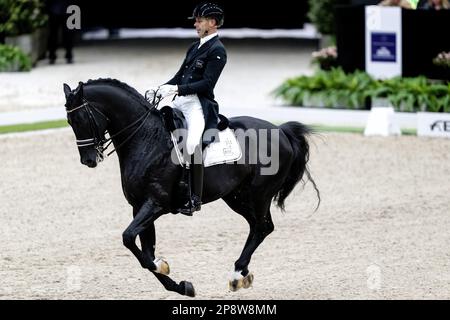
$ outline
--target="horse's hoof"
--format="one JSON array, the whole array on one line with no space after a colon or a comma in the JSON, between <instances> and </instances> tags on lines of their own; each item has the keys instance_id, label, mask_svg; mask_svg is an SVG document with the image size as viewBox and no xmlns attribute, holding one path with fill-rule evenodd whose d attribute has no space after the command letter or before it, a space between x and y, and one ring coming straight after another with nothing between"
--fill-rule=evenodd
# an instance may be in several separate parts
<instances>
[{"instance_id":1,"label":"horse's hoof","mask_svg":"<svg viewBox=\"0 0 450 320\"><path fill-rule=\"evenodd\" d=\"M229 281L229 287L230 291L234 292L238 290L243 287L243 279L234 279Z\"/></svg>"},{"instance_id":2,"label":"horse's hoof","mask_svg":"<svg viewBox=\"0 0 450 320\"><path fill-rule=\"evenodd\" d=\"M254 278L253 274L249 272L245 277L242 275L241 271L235 271L232 276L229 282L229 289L234 292L240 289L240 288L244 288L246 289L250 287L251 287Z\"/></svg>"},{"instance_id":3,"label":"horse's hoof","mask_svg":"<svg viewBox=\"0 0 450 320\"><path fill-rule=\"evenodd\" d=\"M167 262L161 258L156 258L154 261L155 266L156 264L156 268L155 272L158 273L165 275L169 275L170 273L170 268Z\"/></svg>"},{"instance_id":4,"label":"horse's hoof","mask_svg":"<svg viewBox=\"0 0 450 320\"><path fill-rule=\"evenodd\" d=\"M195 290L191 282L186 281L182 281L181 280L180 285L184 286L184 295L191 297L195 297Z\"/></svg>"},{"instance_id":5,"label":"horse's hoof","mask_svg":"<svg viewBox=\"0 0 450 320\"><path fill-rule=\"evenodd\" d=\"M249 272L243 279L243 288L246 289L250 288L252 284L254 279L254 275L253 274Z\"/></svg>"}]
</instances>

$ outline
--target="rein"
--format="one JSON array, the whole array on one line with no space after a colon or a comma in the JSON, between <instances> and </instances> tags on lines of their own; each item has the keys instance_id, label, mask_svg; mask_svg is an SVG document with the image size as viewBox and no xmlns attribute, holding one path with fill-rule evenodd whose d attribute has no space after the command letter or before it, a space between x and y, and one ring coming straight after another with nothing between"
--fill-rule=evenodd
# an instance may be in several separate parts
<instances>
[{"instance_id":1,"label":"rein","mask_svg":"<svg viewBox=\"0 0 450 320\"><path fill-rule=\"evenodd\" d=\"M118 136L123 133L130 128L142 121L142 122L129 136L116 147L106 155L109 156L116 151L132 138L140 129L145 123L145 121L149 116L152 110L153 109L149 109L148 111L144 113L141 117L115 134L109 137L109 138L102 141L102 144L107 143L109 144L102 151L106 151L111 144L112 143L112 139Z\"/></svg>"},{"instance_id":2,"label":"rein","mask_svg":"<svg viewBox=\"0 0 450 320\"><path fill-rule=\"evenodd\" d=\"M94 106L90 104L87 100L83 99L84 103L72 109L66 111L68 115L73 112L83 108L87 111L89 119L91 132L93 138L79 140L77 139L76 141L78 148L94 145L100 161L104 159L104 153L112 143L112 139L121 135L131 128L139 124L127 138L105 156L108 157L124 145L140 130L153 110L156 109L162 99L161 97L155 94L150 108L136 120L120 130L106 139L104 136L108 131L101 133L99 131L99 127L92 111L93 110L100 114L108 123L109 121L108 117ZM106 147L103 146L107 143Z\"/></svg>"}]
</instances>

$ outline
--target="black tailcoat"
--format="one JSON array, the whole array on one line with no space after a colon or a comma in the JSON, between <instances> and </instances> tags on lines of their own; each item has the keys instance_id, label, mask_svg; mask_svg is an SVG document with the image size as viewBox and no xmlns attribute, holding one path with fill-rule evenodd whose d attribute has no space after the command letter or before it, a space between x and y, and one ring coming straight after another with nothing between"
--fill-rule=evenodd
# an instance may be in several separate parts
<instances>
[{"instance_id":1,"label":"black tailcoat","mask_svg":"<svg viewBox=\"0 0 450 320\"><path fill-rule=\"evenodd\" d=\"M197 94L200 101L205 119L205 130L217 128L219 109L218 103L214 99L214 95L213 91L216 83L227 61L227 57L225 48L217 35L198 48L200 41L194 42L189 48L185 58L179 70L172 79L167 82L167 84L178 85L178 95L182 96L186 95ZM206 144L211 141L204 141Z\"/></svg>"}]
</instances>

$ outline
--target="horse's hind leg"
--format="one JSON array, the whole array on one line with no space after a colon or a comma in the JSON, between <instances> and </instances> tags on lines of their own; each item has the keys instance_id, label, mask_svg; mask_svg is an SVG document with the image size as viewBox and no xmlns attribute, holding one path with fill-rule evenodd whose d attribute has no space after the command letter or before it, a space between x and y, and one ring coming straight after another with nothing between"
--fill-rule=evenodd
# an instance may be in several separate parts
<instances>
[{"instance_id":1,"label":"horse's hind leg","mask_svg":"<svg viewBox=\"0 0 450 320\"><path fill-rule=\"evenodd\" d=\"M229 286L232 291L236 291L242 287L249 288L253 282L253 274L249 272L248 267L252 256L255 251L258 247L263 241L274 229L272 221L269 210L267 210L264 219L257 219L255 224L253 227L248 239L240 256L235 263L235 270L233 277L230 281Z\"/></svg>"},{"instance_id":2,"label":"horse's hind leg","mask_svg":"<svg viewBox=\"0 0 450 320\"><path fill-rule=\"evenodd\" d=\"M178 284L169 277L167 276L169 273L169 267L167 263L162 260L158 260L163 262L161 269L164 269L165 265L167 268L167 272L161 272L149 270L152 272L165 288L166 290L176 292L182 295L193 297L195 296L195 291L193 286L191 282L186 281L182 281ZM142 250L143 255L147 257L150 261L155 259L155 244L156 240L154 223L150 223L149 227L139 234L141 242ZM154 262L158 266L159 262Z\"/></svg>"},{"instance_id":3,"label":"horse's hind leg","mask_svg":"<svg viewBox=\"0 0 450 320\"><path fill-rule=\"evenodd\" d=\"M270 200L265 202L249 206L243 201L233 195L224 198L225 202L235 211L243 216L247 221L249 223L250 229L248 237L241 254L237 261L235 262L234 273L229 282L230 290L235 291L241 288L249 288L253 281L253 274L249 272L248 268L252 255L265 238L275 229L270 214Z\"/></svg>"}]
</instances>

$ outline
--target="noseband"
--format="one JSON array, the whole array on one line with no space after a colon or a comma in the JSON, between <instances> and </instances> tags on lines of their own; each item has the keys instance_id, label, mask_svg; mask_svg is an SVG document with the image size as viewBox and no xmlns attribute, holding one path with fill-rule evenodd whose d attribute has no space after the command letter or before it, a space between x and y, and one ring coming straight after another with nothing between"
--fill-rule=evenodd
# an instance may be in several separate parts
<instances>
[{"instance_id":1,"label":"noseband","mask_svg":"<svg viewBox=\"0 0 450 320\"><path fill-rule=\"evenodd\" d=\"M84 147L94 145L98 146L103 145L106 140L104 137L104 133L99 133L99 127L97 123L96 119L93 114L92 110L94 110L98 113L109 123L109 119L105 115L96 108L92 106L85 100L83 104L70 110L66 110L68 115L78 110L85 109L88 115L90 127L91 135L92 133L93 138L85 139L81 140L77 139L76 142L78 147Z\"/></svg>"},{"instance_id":2,"label":"noseband","mask_svg":"<svg viewBox=\"0 0 450 320\"><path fill-rule=\"evenodd\" d=\"M77 146L79 148L90 146L94 145L97 152L97 156L100 162L105 158L104 153L112 143L112 139L120 135L137 124L139 124L133 132L123 141L105 156L109 156L116 151L132 138L145 123L145 121L149 116L152 110L156 108L162 98L154 98L149 109L135 121L125 127L118 132L106 139L105 135L109 131L100 132L99 126L93 113L92 109L99 114L109 123L109 118L94 106L90 104L87 100L83 99L83 104L72 109L66 111L68 115L76 111L84 109L88 115L91 133L93 137L88 139L76 140ZM103 146L107 143L106 147Z\"/></svg>"}]
</instances>

